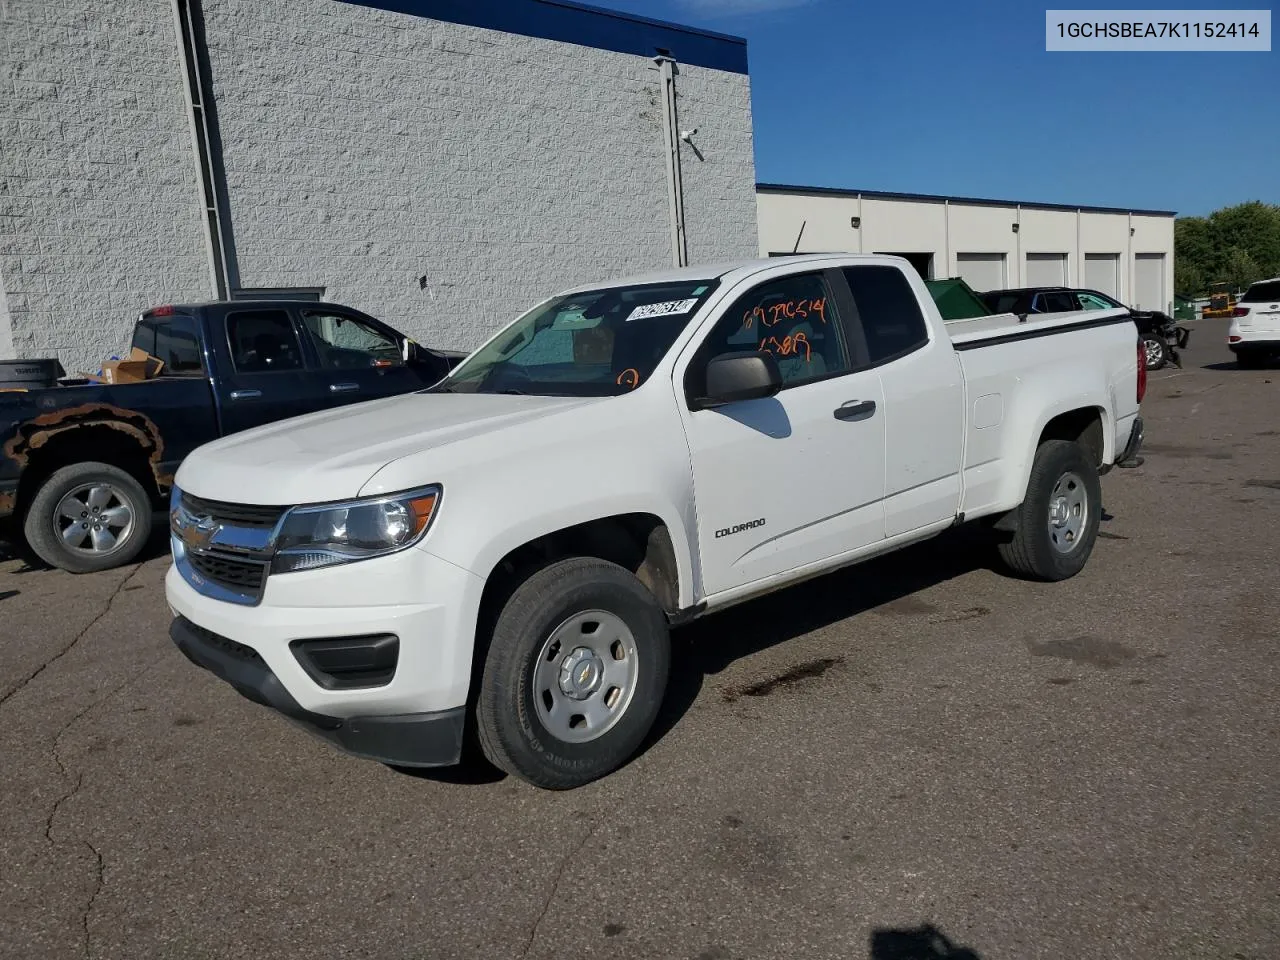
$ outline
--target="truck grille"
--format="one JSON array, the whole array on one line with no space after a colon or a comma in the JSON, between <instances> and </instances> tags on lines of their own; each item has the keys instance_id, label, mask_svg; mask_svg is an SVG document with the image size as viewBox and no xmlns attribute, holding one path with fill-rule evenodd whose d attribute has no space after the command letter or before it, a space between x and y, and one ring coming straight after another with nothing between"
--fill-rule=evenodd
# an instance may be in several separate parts
<instances>
[{"instance_id":1,"label":"truck grille","mask_svg":"<svg viewBox=\"0 0 1280 960\"><path fill-rule=\"evenodd\" d=\"M280 506L272 506L248 504L236 504L202 499L183 491L181 497L182 503L188 512L197 516L208 516L220 523L240 527L273 528L287 508Z\"/></svg>"},{"instance_id":2,"label":"truck grille","mask_svg":"<svg viewBox=\"0 0 1280 960\"><path fill-rule=\"evenodd\" d=\"M261 599L269 566L263 562L239 558L220 553L187 551L187 560L196 573L214 584L256 600Z\"/></svg>"}]
</instances>

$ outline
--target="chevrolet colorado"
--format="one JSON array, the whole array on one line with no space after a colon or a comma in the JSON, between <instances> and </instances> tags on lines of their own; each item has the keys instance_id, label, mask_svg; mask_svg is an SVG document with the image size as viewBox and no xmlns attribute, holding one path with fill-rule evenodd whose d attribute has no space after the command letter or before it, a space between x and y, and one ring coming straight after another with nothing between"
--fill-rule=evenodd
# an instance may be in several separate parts
<instances>
[{"instance_id":1,"label":"chevrolet colorado","mask_svg":"<svg viewBox=\"0 0 1280 960\"><path fill-rule=\"evenodd\" d=\"M1080 572L1093 549L1101 512L1099 474L1137 455L1146 365L1127 310L974 318L944 324L923 282L904 259L885 256L805 255L678 270L574 289L544 301L494 335L438 384L417 393L288 420L208 443L179 468L171 499L173 565L166 578L172 638L189 659L350 753L398 765L427 766L457 763L468 728L494 765L543 788L568 789L609 773L633 755L656 719L668 675L671 626L982 518L1003 533L1003 559L1019 575L1055 582Z\"/></svg>"}]
</instances>

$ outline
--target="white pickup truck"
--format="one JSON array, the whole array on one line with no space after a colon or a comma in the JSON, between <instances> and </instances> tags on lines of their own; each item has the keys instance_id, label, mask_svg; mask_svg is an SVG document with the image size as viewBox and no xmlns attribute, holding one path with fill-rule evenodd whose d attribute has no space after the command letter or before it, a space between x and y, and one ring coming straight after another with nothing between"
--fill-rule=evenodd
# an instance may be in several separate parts
<instances>
[{"instance_id":1,"label":"white pickup truck","mask_svg":"<svg viewBox=\"0 0 1280 960\"><path fill-rule=\"evenodd\" d=\"M812 255L675 270L557 294L512 322L428 390L288 420L213 441L190 454L177 474L170 504L174 563L166 578L174 641L192 661L351 753L401 766L455 764L472 723L486 757L503 770L545 788L572 788L612 771L638 750L660 708L668 673L671 626L981 518L1003 533L1003 558L1018 575L1057 581L1080 571L1094 546L1101 511L1099 474L1138 454L1146 367L1134 325L1125 310L943 322L923 282L903 259L882 256Z\"/></svg>"}]
</instances>

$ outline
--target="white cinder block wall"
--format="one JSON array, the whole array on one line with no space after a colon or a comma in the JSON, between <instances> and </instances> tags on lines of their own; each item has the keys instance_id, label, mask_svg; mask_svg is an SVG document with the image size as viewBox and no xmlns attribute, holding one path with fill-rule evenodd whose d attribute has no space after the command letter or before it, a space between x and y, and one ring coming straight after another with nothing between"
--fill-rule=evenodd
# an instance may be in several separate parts
<instances>
[{"instance_id":1,"label":"white cinder block wall","mask_svg":"<svg viewBox=\"0 0 1280 960\"><path fill-rule=\"evenodd\" d=\"M478 19L511 20L511 30L436 20L426 14L459 6L407 0L366 5L328 0L202 0L204 33L225 185L234 287L324 287L325 298L363 309L431 345L468 349L538 299L570 284L667 266L672 259L659 78L648 43L672 43L681 127L699 130L681 150L688 248L692 262L753 255L757 244L749 85L741 42L677 31L664 33L621 15L575 11L536 0L496 0ZM88 0L56 0L68 13L51 33L82 58L77 37L110 51L120 37L129 68L144 47L144 72L121 89L143 99L156 119L110 101L98 102L99 134L88 138L122 157L103 177L119 208L84 208L76 235L114 231L111 244L77 238L68 258L88 268L54 275L5 248L2 277L17 356L59 354L68 366L93 364L118 349L137 312L162 301L211 299L193 149L184 104L171 0L127 0L106 17ZM31 155L55 154L74 189L82 189L74 148L40 130L10 128ZM26 20L5 70L12 83L51 55L51 42L30 43ZM634 53L592 45L596 32L635 32ZM46 233L62 224L64 211L22 194L26 216L39 204ZM561 14L575 19L566 40L527 35ZM4 0L1 9L39 22L42 0ZM114 88L92 58L79 69L85 86ZM10 170L0 170L0 203L11 202ZM15 297L34 285L44 297L35 303ZM691 36L700 51L682 60Z\"/></svg>"},{"instance_id":2,"label":"white cinder block wall","mask_svg":"<svg viewBox=\"0 0 1280 960\"><path fill-rule=\"evenodd\" d=\"M171 0L114 0L109 4L80 0L3 0L0 4L0 295L0 357L60 356L69 373L99 362L125 346L137 312L146 305L209 296L210 284L190 126L184 101Z\"/></svg>"}]
</instances>

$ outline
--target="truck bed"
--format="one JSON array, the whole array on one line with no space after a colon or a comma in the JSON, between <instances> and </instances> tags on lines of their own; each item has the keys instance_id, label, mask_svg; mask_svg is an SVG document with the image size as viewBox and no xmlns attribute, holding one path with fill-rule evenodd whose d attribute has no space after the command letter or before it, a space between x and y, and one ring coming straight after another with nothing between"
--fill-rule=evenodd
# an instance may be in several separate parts
<instances>
[{"instance_id":1,"label":"truck bed","mask_svg":"<svg viewBox=\"0 0 1280 960\"><path fill-rule=\"evenodd\" d=\"M945 325L952 342L957 350L970 349L1018 339L1114 323L1119 318L1128 316L1128 311L1119 309L1109 310L1094 310L1030 315L1024 320L1015 314L1007 313L949 321Z\"/></svg>"}]
</instances>

